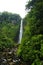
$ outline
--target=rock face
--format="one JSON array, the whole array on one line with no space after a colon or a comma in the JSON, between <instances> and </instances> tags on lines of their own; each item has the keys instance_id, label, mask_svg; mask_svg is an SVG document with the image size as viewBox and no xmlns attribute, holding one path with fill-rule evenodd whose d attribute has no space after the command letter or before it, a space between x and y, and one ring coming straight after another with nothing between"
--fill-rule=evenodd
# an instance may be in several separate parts
<instances>
[{"instance_id":1,"label":"rock face","mask_svg":"<svg viewBox=\"0 0 43 65\"><path fill-rule=\"evenodd\" d=\"M16 45L12 48L3 48L0 52L0 65L27 65L27 63L22 61L20 58L18 58L16 54L19 44Z\"/></svg>"},{"instance_id":2,"label":"rock face","mask_svg":"<svg viewBox=\"0 0 43 65\"><path fill-rule=\"evenodd\" d=\"M6 48L8 49L3 49L2 53L1 51L0 54L0 65L24 65L26 64L23 64L20 60L16 55L17 48L11 48L13 49Z\"/></svg>"}]
</instances>

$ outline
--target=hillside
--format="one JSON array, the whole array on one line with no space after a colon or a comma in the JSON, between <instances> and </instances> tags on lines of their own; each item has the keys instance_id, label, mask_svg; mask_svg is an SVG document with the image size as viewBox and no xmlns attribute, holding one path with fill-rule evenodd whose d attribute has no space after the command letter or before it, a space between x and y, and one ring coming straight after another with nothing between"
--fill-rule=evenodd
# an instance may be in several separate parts
<instances>
[{"instance_id":1,"label":"hillside","mask_svg":"<svg viewBox=\"0 0 43 65\"><path fill-rule=\"evenodd\" d=\"M7 49L7 47L11 47L17 43L18 41L19 35L19 31L21 18L18 14L14 14L7 12L3 12L1 13L0 14L0 50L6 47Z\"/></svg>"}]
</instances>

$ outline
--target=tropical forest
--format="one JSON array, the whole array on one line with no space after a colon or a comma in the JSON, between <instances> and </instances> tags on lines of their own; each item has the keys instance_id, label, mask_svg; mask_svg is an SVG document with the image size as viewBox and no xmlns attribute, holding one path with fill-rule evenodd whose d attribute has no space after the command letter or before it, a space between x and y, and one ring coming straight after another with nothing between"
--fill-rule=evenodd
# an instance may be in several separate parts
<instances>
[{"instance_id":1,"label":"tropical forest","mask_svg":"<svg viewBox=\"0 0 43 65\"><path fill-rule=\"evenodd\" d=\"M27 12L27 13L23 19L19 14L17 14L5 11L4 12L0 12L0 65L43 65L43 0L28 0L26 6L25 4L25 9Z\"/></svg>"}]
</instances>

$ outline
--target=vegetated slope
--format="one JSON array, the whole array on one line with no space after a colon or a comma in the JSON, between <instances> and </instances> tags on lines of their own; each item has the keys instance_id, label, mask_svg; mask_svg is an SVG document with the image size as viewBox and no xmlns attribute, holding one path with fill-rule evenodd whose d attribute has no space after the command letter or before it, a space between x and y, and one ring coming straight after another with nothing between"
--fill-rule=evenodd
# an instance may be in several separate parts
<instances>
[{"instance_id":1,"label":"vegetated slope","mask_svg":"<svg viewBox=\"0 0 43 65\"><path fill-rule=\"evenodd\" d=\"M15 45L15 43L19 42L18 41L19 30L21 18L18 14L14 14L7 12L3 12L1 13L0 14L0 50L6 47L6 48L11 47Z\"/></svg>"},{"instance_id":2,"label":"vegetated slope","mask_svg":"<svg viewBox=\"0 0 43 65\"><path fill-rule=\"evenodd\" d=\"M27 12L29 13L25 16L24 21L24 29L23 38L20 46L19 47L18 51L18 55L23 61L28 62L25 64L30 65L43 65L43 0L31 0L31 2L30 0L26 6L26 10L27 8L29 10L30 8L30 12Z\"/></svg>"}]
</instances>

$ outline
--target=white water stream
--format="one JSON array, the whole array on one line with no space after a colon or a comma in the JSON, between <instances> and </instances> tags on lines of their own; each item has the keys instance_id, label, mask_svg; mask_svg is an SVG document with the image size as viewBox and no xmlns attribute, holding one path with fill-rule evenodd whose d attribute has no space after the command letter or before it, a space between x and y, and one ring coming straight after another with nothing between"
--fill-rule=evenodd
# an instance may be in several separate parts
<instances>
[{"instance_id":1,"label":"white water stream","mask_svg":"<svg viewBox=\"0 0 43 65\"><path fill-rule=\"evenodd\" d=\"M23 31L23 20L21 20L20 28L19 39L19 43L21 43Z\"/></svg>"}]
</instances>

